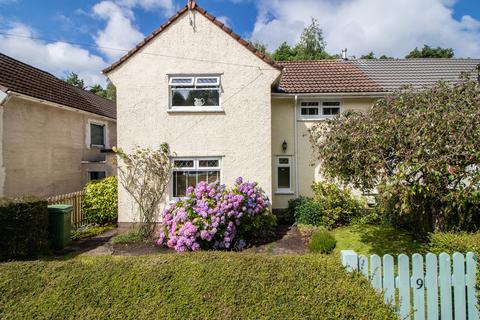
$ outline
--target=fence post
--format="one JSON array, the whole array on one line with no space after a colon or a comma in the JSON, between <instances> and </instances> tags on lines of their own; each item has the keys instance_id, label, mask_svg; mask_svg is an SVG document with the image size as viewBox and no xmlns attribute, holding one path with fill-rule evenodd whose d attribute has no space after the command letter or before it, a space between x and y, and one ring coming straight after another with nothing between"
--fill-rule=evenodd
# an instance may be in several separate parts
<instances>
[{"instance_id":1,"label":"fence post","mask_svg":"<svg viewBox=\"0 0 480 320\"><path fill-rule=\"evenodd\" d=\"M468 320L479 320L480 315L479 314L477 297L476 292L476 272L477 264L475 255L471 252L466 253L466 278L467 294L468 316Z\"/></svg>"},{"instance_id":2,"label":"fence post","mask_svg":"<svg viewBox=\"0 0 480 320\"><path fill-rule=\"evenodd\" d=\"M412 273L411 286L413 289L414 313L414 320L421 320L425 319L425 284L424 277L423 260L423 256L419 254L415 253L412 257Z\"/></svg>"},{"instance_id":3,"label":"fence post","mask_svg":"<svg viewBox=\"0 0 480 320\"><path fill-rule=\"evenodd\" d=\"M437 256L431 252L426 255L426 269L425 284L427 291L427 319L439 319L438 304L438 269Z\"/></svg>"},{"instance_id":4,"label":"fence post","mask_svg":"<svg viewBox=\"0 0 480 320\"><path fill-rule=\"evenodd\" d=\"M373 288L380 292L382 291L382 271L381 258L377 255L372 255L370 258L370 273L371 271L370 277L371 283Z\"/></svg>"},{"instance_id":5,"label":"fence post","mask_svg":"<svg viewBox=\"0 0 480 320\"><path fill-rule=\"evenodd\" d=\"M383 280L384 298L384 303L389 304L395 305L395 294L394 271L394 260L392 256L388 254L383 256Z\"/></svg>"},{"instance_id":6,"label":"fence post","mask_svg":"<svg viewBox=\"0 0 480 320\"><path fill-rule=\"evenodd\" d=\"M410 307L410 270L409 257L403 253L398 256L398 278L396 286L398 287L399 293L399 306L400 306L399 310L401 319L410 319L411 314Z\"/></svg>"},{"instance_id":7,"label":"fence post","mask_svg":"<svg viewBox=\"0 0 480 320\"><path fill-rule=\"evenodd\" d=\"M456 252L453 255L453 267L452 282L454 293L454 313L455 319L466 319L466 304L465 293L466 289L465 274L465 260L463 254Z\"/></svg>"},{"instance_id":8,"label":"fence post","mask_svg":"<svg viewBox=\"0 0 480 320\"><path fill-rule=\"evenodd\" d=\"M356 253L352 250L342 250L341 252L342 264L347 270L348 272L357 271L358 269L358 257Z\"/></svg>"},{"instance_id":9,"label":"fence post","mask_svg":"<svg viewBox=\"0 0 480 320\"><path fill-rule=\"evenodd\" d=\"M441 253L439 257L439 268L440 274L439 281L441 305L441 320L451 320L453 315L452 314L452 288L451 277L450 256L445 253Z\"/></svg>"}]
</instances>

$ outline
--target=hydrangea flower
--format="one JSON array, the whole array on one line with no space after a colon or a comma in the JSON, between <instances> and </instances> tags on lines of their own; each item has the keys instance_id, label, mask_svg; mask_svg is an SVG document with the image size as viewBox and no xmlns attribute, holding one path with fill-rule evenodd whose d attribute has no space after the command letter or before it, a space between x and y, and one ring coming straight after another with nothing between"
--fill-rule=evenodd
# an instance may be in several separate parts
<instances>
[{"instance_id":1,"label":"hydrangea flower","mask_svg":"<svg viewBox=\"0 0 480 320\"><path fill-rule=\"evenodd\" d=\"M229 189L224 185L216 183L199 182L195 188L188 186L185 198L171 205L163 211L161 220L159 237L156 243L160 246L166 246L174 249L178 252L193 251L212 248L217 249L229 249L235 247L240 250L246 246L245 241L236 239L238 229L245 217L262 214L268 209L270 202L268 198L256 183L244 182L243 178L238 177L233 188Z\"/></svg>"}]
</instances>

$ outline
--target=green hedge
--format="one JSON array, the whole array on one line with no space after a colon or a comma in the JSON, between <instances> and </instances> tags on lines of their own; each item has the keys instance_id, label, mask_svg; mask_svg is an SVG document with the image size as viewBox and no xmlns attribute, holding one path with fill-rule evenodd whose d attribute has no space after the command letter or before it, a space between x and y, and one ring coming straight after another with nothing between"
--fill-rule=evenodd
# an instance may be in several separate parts
<instances>
[{"instance_id":1,"label":"green hedge","mask_svg":"<svg viewBox=\"0 0 480 320\"><path fill-rule=\"evenodd\" d=\"M85 194L82 200L82 209L86 216L86 220L90 223L101 225L116 222L118 215L118 182L117 177L113 176L97 181L90 181L85 187Z\"/></svg>"},{"instance_id":2,"label":"green hedge","mask_svg":"<svg viewBox=\"0 0 480 320\"><path fill-rule=\"evenodd\" d=\"M15 259L23 259L34 258L46 253L48 250L48 214L46 201L31 197L9 199L7 198L0 198L0 261Z\"/></svg>"},{"instance_id":3,"label":"green hedge","mask_svg":"<svg viewBox=\"0 0 480 320\"><path fill-rule=\"evenodd\" d=\"M442 233L433 233L429 234L428 251L438 254L444 252L451 254L455 252L465 253L470 251L475 253L478 259L480 256L480 232L474 233L467 233L463 232L455 233Z\"/></svg>"},{"instance_id":4,"label":"green hedge","mask_svg":"<svg viewBox=\"0 0 480 320\"><path fill-rule=\"evenodd\" d=\"M65 261L54 261L16 262L0 264L0 311L3 319L212 319L396 319L394 312L387 306L363 276L345 272L341 266L338 257L314 254L273 256L265 254L221 252L194 253L159 255L147 257L79 257Z\"/></svg>"}]
</instances>

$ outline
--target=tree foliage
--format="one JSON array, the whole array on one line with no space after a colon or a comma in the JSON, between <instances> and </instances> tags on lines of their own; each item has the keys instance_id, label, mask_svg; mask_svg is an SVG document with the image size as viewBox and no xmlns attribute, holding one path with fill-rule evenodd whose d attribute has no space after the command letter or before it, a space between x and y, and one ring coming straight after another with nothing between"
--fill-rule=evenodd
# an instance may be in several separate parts
<instances>
[{"instance_id":1,"label":"tree foliage","mask_svg":"<svg viewBox=\"0 0 480 320\"><path fill-rule=\"evenodd\" d=\"M369 53L361 56L360 59L365 59L369 60L380 59L380 60L387 59L394 59L394 58L389 56L383 55L377 58L373 51Z\"/></svg>"},{"instance_id":2,"label":"tree foliage","mask_svg":"<svg viewBox=\"0 0 480 320\"><path fill-rule=\"evenodd\" d=\"M86 89L86 84L85 86L84 80L79 77L77 73L71 72L65 80L65 82L71 85L81 89L84 90Z\"/></svg>"},{"instance_id":3,"label":"tree foliage","mask_svg":"<svg viewBox=\"0 0 480 320\"><path fill-rule=\"evenodd\" d=\"M326 52L326 42L323 37L323 32L316 19L312 18L311 24L304 29L301 35L299 43L293 47L284 42L278 47L272 55L272 58L277 61L304 60L309 60L328 59L332 57Z\"/></svg>"},{"instance_id":4,"label":"tree foliage","mask_svg":"<svg viewBox=\"0 0 480 320\"><path fill-rule=\"evenodd\" d=\"M435 48L426 45L425 44L423 48L419 50L418 47L417 47L410 52L405 58L453 58L454 56L454 50L451 48L443 48L439 47Z\"/></svg>"},{"instance_id":5,"label":"tree foliage","mask_svg":"<svg viewBox=\"0 0 480 320\"><path fill-rule=\"evenodd\" d=\"M365 113L348 113L331 121L323 122L316 125L310 130L310 137L319 160L322 164L321 169L325 176L364 190L379 188L391 215L399 222L408 222L421 231L444 230L455 228L468 229L480 227L480 125L480 84L465 77L462 81L455 85L440 83L429 89L419 90L405 88L392 95L377 101L372 109Z\"/></svg>"},{"instance_id":6,"label":"tree foliage","mask_svg":"<svg viewBox=\"0 0 480 320\"><path fill-rule=\"evenodd\" d=\"M154 150L150 148L135 148L131 154L126 153L120 148L115 148L114 150L124 164L118 167L118 175L120 183L130 195L138 207L138 213L140 224L139 229L139 233L146 237L151 237L155 229L155 223L158 217L158 211L160 203L164 197L167 189L170 176L171 165L170 156L170 152L168 144L162 144L158 149Z\"/></svg>"}]
</instances>

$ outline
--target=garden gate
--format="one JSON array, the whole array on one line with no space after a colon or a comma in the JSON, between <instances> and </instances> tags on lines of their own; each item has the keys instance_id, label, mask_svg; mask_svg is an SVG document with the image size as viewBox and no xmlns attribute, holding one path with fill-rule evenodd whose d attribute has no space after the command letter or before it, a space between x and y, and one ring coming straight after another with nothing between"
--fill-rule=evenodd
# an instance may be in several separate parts
<instances>
[{"instance_id":1,"label":"garden gate","mask_svg":"<svg viewBox=\"0 0 480 320\"><path fill-rule=\"evenodd\" d=\"M450 319L461 320L459 319L479 320L480 314L477 307L476 284L476 259L474 254L470 252L465 255L457 252L452 255L452 259L448 254L442 253L438 256L429 252L425 257L419 254L413 254L410 265L410 257L402 253L398 257L396 266L393 256L388 254L383 256L373 255L368 258L362 255L358 255L353 251L344 249L341 253L343 265L350 271L358 271L367 277L375 289L383 293L385 303L392 304L396 309L401 319L411 319L412 314L414 319L440 319L445 320Z\"/></svg>"}]
</instances>

